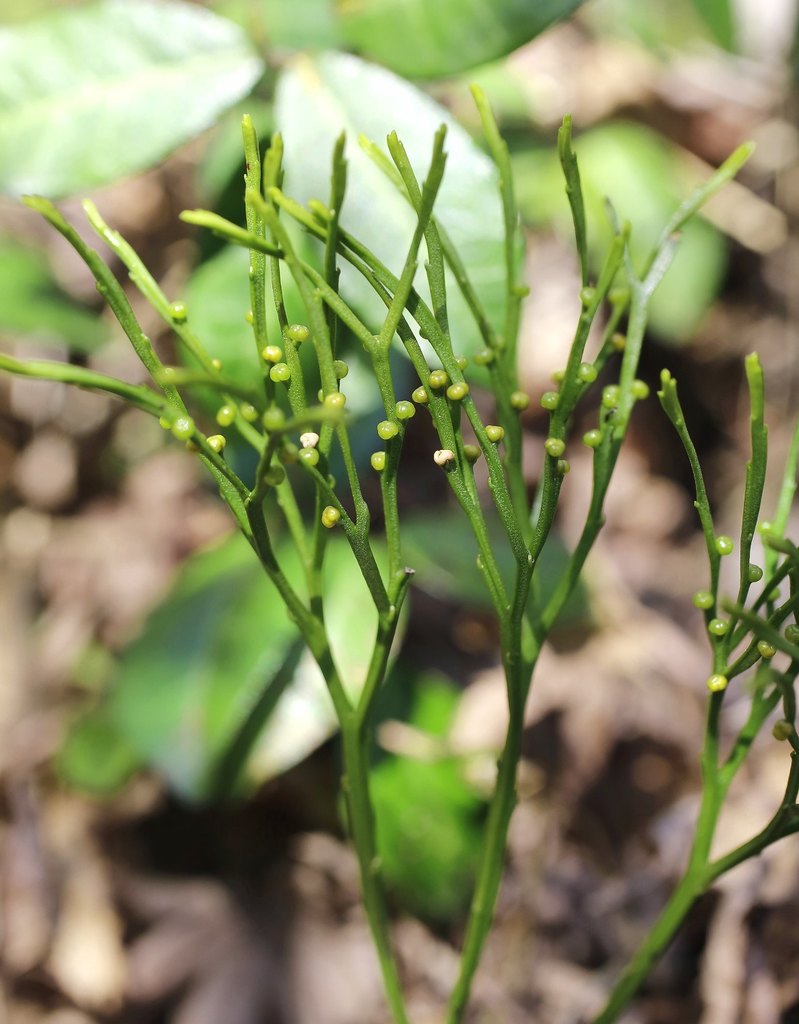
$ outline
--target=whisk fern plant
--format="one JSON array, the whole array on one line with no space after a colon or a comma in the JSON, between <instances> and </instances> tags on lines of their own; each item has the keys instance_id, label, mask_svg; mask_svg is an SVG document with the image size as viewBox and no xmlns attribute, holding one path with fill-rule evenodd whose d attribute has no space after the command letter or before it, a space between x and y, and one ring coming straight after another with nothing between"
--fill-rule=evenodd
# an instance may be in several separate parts
<instances>
[{"instance_id":1,"label":"whisk fern plant","mask_svg":"<svg viewBox=\"0 0 799 1024\"><path fill-rule=\"evenodd\" d=\"M500 887L522 743L524 709L539 652L571 593L603 523L605 498L635 405L649 390L636 376L651 297L673 258L682 224L743 165L750 150L743 146L675 212L640 274L630 262L628 225L615 224L613 238L595 281L590 274L585 212L568 117L559 132L559 149L573 221L581 278L580 313L560 385L540 398L550 417L537 492L530 503L522 462L521 413L531 400L520 387L516 362L521 308L527 290L519 276L519 228L509 155L482 92L474 90L487 144L498 169L504 225L505 313L500 329L492 323L449 236L434 214L446 162L444 127L435 136L427 175L420 181L397 135L388 136L388 156L368 141L364 148L401 192L416 216L403 266L389 268L343 227L348 167L342 137L334 148L329 200L301 205L282 192L283 144L275 135L262 163L251 119L243 119L246 227L207 211L187 211L182 217L248 250L252 337L262 372L246 386L226 375L224 365L208 356L185 304L168 299L129 244L105 223L92 203L83 204L91 226L128 269L131 280L170 328L190 358L190 369L163 365L111 270L46 198L26 198L78 251L152 379L153 387L132 385L73 365L0 357L0 370L109 392L155 417L203 462L323 673L341 730L347 826L359 864L363 899L394 1022L408 1022L398 966L392 949L370 791L370 745L373 714L413 572L404 560L398 494L404 439L416 416L429 415L438 440L433 457L473 531L479 566L497 618L510 716L489 809L458 976L446 1013L447 1024L462 1022ZM766 470L762 375L755 356L746 367L752 395L752 445L741 539L741 584L734 602L725 604L719 594L719 565L727 540L716 536L699 468L671 378L665 373L660 398L687 449L697 486L697 505L708 542L710 589L696 599L707 618L713 652L706 745L703 753L704 795L689 869L661 919L620 981L598 1021L614 1021L701 891L722 872L799 825L795 801L799 777L793 684L799 662L799 629L782 627L799 602L797 549L784 538L799 446L795 441L777 514L765 536L769 553L762 573L748 562ZM784 802L770 825L747 844L717 860L709 860L713 831L727 788L767 715L782 700L784 716L774 731L791 745L791 774ZM377 611L377 627L366 677L359 690L339 674L326 628L323 570L328 539L335 529L343 532ZM595 389L601 371L619 361L618 379L599 396L597 425L581 438L593 452L593 489L582 532L554 590L544 596L537 570L554 521L565 476L575 410ZM384 564L376 557L374 528L351 438L346 401L347 366L338 352L342 329L356 337L371 365L384 416L376 425L370 472L379 476ZM447 269L481 332L483 348L473 356L494 399L494 422L484 422L471 391L469 368L448 321ZM201 430L185 398L198 385L219 395L215 431L235 431L258 455L253 479L243 480L225 458L226 434ZM752 713L727 759L719 762L718 726L728 683L755 665ZM355 269L386 308L376 332L338 290L341 260ZM304 589L292 585L277 556L274 538L278 523L288 531L303 563ZM419 382L409 395L397 391L390 354L400 344ZM498 518L515 568L509 579L488 536L489 516ZM305 324L290 323L282 290L289 274L305 304ZM295 245L291 221L320 243L320 260L309 263ZM414 286L424 244L429 304ZM488 496L481 493L473 468L480 458L487 466ZM588 336L604 316L596 351L587 355ZM280 335L267 330L267 304L274 306ZM304 345L313 347L313 380L300 350ZM789 662L779 671L773 665L777 651ZM784 579L790 584L790 597L777 596ZM752 602L749 590L759 579L760 595ZM334 456L344 478L331 475Z\"/></svg>"}]
</instances>

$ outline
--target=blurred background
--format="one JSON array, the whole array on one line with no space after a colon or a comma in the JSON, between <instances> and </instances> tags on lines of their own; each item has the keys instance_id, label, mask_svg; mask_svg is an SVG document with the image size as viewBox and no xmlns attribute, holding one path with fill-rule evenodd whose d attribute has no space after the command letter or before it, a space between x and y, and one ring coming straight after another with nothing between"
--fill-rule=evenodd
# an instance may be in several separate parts
<instances>
[{"instance_id":1,"label":"blurred background","mask_svg":"<svg viewBox=\"0 0 799 1024\"><path fill-rule=\"evenodd\" d=\"M144 372L96 293L92 278L62 238L17 201L27 191L52 197L88 239L80 200L87 195L136 248L170 299L185 301L192 324L229 372L247 381L257 369L248 332L246 256L178 221L180 210L203 206L242 220L241 113L250 112L263 141L277 128L286 139L286 192L302 200L327 197L330 145L346 128L351 181L343 223L396 268L411 232L409 214L356 144L359 132L379 143L395 127L421 171L437 124L448 121L450 158L439 215L457 239L492 316L501 313L499 213L468 84L485 89L511 150L526 242L527 300L520 347L522 384L534 398L524 420L533 488L547 422L537 400L564 361L579 310L579 275L554 142L563 114L572 113L597 265L609 236L603 198L633 224L633 255L641 259L676 204L744 139L758 144L742 174L685 230L678 255L654 303L641 373L654 392L662 366L677 376L721 531L737 536L749 440L743 356L756 348L765 366L772 465L764 509L768 517L796 415L799 185L795 0L566 0L542 4L499 1L223 0L213 3L3 1L0 28L0 347L19 358L60 358L139 382ZM378 1024L388 1019L337 803L338 748L325 692L197 461L152 421L115 400L44 382L1 379L0 407L0 1020L18 1024ZM639 404L610 493L606 528L536 673L504 887L469 1021L570 1024L588 1020L682 871L695 814L709 651L690 594L708 583L684 456L654 397ZM405 555L418 579L379 714L374 791L400 958L414 1024L438 1022L454 973L493 765L505 725L496 631L467 530L429 456L434 438L418 416L407 440L402 497ZM788 839L726 877L699 905L626 1019L639 1024L796 1024L799 1020L799 844ZM720 849L735 845L767 822L782 795L789 753L765 731L731 796L719 833ZM362 591L343 546L331 546L336 651L356 678L364 663ZM545 579L554 579L581 527L590 487L590 453L575 442ZM370 439L357 454L366 468L379 407L358 349L349 344L348 405ZM166 362L179 360L173 338L106 252ZM243 720L257 725L235 778L219 769ZM726 728L740 727L749 707L744 683L725 703ZM473 329L455 307L453 335L467 356L478 345ZM210 432L215 406L199 395L198 419ZM346 278L349 299L367 318L375 312ZM396 378L412 387L410 371L398 358ZM590 408L575 437L596 421ZM247 452L230 453L247 472Z\"/></svg>"}]
</instances>

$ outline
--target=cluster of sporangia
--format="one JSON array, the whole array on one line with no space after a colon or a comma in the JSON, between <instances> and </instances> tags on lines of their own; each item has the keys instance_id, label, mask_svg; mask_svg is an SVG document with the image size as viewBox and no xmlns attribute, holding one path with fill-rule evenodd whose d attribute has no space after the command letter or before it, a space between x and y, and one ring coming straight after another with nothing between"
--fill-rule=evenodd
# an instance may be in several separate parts
<instances>
[{"instance_id":1,"label":"cluster of sporangia","mask_svg":"<svg viewBox=\"0 0 799 1024\"><path fill-rule=\"evenodd\" d=\"M380 421L375 429L381 440L388 441L399 434L399 424L414 417L417 406L429 403L429 391L444 392L449 402L458 403L470 392L466 381L452 382L444 369L433 369L425 384L412 391L412 401L402 400L395 403L394 418ZM283 463L302 462L311 467L317 466L319 434L309 430L299 436L300 447L285 441L277 453ZM261 353L274 383L287 383L292 376L280 345L266 345ZM250 403L221 405L216 414L216 421L222 427L229 427L239 415L248 423L257 422L259 411ZM174 418L162 417L161 426L192 448L195 423L189 415L180 415ZM603 388L601 401L603 422L611 425L619 400L619 385L609 385ZM557 460L557 470L562 476L569 472L569 462L561 457L565 451L565 441L549 436L544 443L546 453ZM261 422L267 433L281 430L287 421L280 407L272 406L261 415ZM285 328L285 342L299 346L310 337L308 326L295 324ZM325 395L320 391L318 400L331 409L343 410L347 398L340 390ZM707 623L708 634L717 638L727 635L730 623L714 616ZM714 594L705 590L694 593L693 604L700 610L707 611L715 605ZM598 370L591 362L579 364L577 375L581 383L590 384L596 380ZM341 512L333 506L326 506L321 513L321 524L332 529L340 521ZM520 413L529 407L530 397L518 389L510 395L510 406ZM588 448L597 449L603 441L603 429L595 428L584 433L582 440ZM541 407L551 413L557 408L560 396L557 390L543 392L540 401ZM273 465L267 469L264 482L272 486L280 484L286 475L282 467ZM449 449L439 449L432 455L436 464L444 468L456 459L456 453ZM723 557L732 553L735 544L729 536L719 535L715 542L717 553ZM714 693L727 688L728 680L722 673L709 676L707 686ZM649 386L637 378L632 385L633 398L641 401L649 396ZM472 356L475 365L488 366L495 357L494 352L485 348ZM502 443L504 428L489 423L484 430L493 444ZM225 449L226 439L222 433L207 436L207 444L219 454ZM371 455L371 467L381 473L386 466L386 451L378 450ZM786 739L793 729L789 722L778 721L773 730L776 739ZM763 659L771 659L776 653L776 647L761 639L756 648ZM464 456L472 463L479 459L482 450L476 445L467 443L463 445ZM350 371L347 363L338 359L333 362L337 380L342 381ZM788 625L784 635L790 643L799 644L799 626ZM759 565L750 564L748 573L751 584L761 580L764 572ZM185 304L176 302L172 304L174 320L186 319ZM618 332L611 338L616 351L624 350L625 336ZM558 370L551 375L554 384L562 383L566 371ZM463 356L456 359L460 369L465 371L469 360ZM771 524L763 523L759 530L767 534ZM221 363L214 358L214 368L221 371ZM585 304L592 296L580 295Z\"/></svg>"}]
</instances>

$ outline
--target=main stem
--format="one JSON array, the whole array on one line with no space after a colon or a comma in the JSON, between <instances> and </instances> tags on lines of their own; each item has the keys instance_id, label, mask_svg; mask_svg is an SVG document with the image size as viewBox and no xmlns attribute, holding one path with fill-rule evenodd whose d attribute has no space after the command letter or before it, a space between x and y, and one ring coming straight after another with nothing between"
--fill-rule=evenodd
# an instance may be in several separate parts
<instances>
[{"instance_id":1,"label":"main stem","mask_svg":"<svg viewBox=\"0 0 799 1024\"><path fill-rule=\"evenodd\" d=\"M368 785L369 767L369 751L364 725L354 714L342 723L342 737L344 770L342 788L346 801L352 842L359 861L363 902L381 968L386 996L395 1024L409 1024L396 963L391 946L388 914L383 887L380 876L381 868L376 846L374 819Z\"/></svg>"},{"instance_id":2,"label":"main stem","mask_svg":"<svg viewBox=\"0 0 799 1024\"><path fill-rule=\"evenodd\" d=\"M511 817L516 804L516 776L521 749L522 729L521 720L511 723L499 762L496 787L489 811L486 832L461 960L459 977L450 999L446 1020L448 1024L459 1024L468 1003L472 983L493 918L494 910L502 877L507 836Z\"/></svg>"},{"instance_id":3,"label":"main stem","mask_svg":"<svg viewBox=\"0 0 799 1024\"><path fill-rule=\"evenodd\" d=\"M662 955L698 898L705 890L710 880L708 867L711 848L720 811L730 780L722 780L718 765L718 728L722 699L722 694L712 694L709 698L704 746L701 759L703 776L702 796L695 834L686 871L663 910L636 953L616 983L604 1008L593 1024L612 1024L631 1000L649 974L656 960Z\"/></svg>"},{"instance_id":4,"label":"main stem","mask_svg":"<svg viewBox=\"0 0 799 1024\"><path fill-rule=\"evenodd\" d=\"M617 982L603 1010L595 1019L594 1024L612 1024L626 1007L652 969L654 964L671 941L705 886L704 872L688 870L675 890L661 914Z\"/></svg>"},{"instance_id":5,"label":"main stem","mask_svg":"<svg viewBox=\"0 0 799 1024\"><path fill-rule=\"evenodd\" d=\"M511 649L505 659L505 671L509 697L509 724L505 742L498 764L497 780L489 809L485 835L460 963L460 972L449 1002L446 1020L447 1024L459 1024L467 1007L472 984L492 922L504 868L504 859L510 822L517 799L516 779L522 744L524 697L527 683L523 678L528 668L521 657L521 622L514 622Z\"/></svg>"}]
</instances>

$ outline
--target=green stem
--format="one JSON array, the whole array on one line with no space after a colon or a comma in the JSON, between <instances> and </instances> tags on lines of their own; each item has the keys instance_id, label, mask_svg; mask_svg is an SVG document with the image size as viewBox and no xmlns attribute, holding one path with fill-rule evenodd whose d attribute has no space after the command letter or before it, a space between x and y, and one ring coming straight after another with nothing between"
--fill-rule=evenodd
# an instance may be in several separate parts
<instances>
[{"instance_id":1,"label":"green stem","mask_svg":"<svg viewBox=\"0 0 799 1024\"><path fill-rule=\"evenodd\" d=\"M714 862L707 862L713 828L702 830L701 822L688 868L663 911L614 987L604 1009L595 1019L593 1024L611 1024L616 1021L650 973L654 964L665 950L697 900L716 879L742 862L761 853L766 847L788 835L799 831L799 815L796 802L799 785L799 758L795 751L791 755L791 768L785 794L779 808L768 824L758 834ZM727 788L722 786L704 800L706 824L713 820L713 827Z\"/></svg>"},{"instance_id":2,"label":"green stem","mask_svg":"<svg viewBox=\"0 0 799 1024\"><path fill-rule=\"evenodd\" d=\"M627 1006L672 939L704 888L703 880L692 874L686 874L672 894L665 908L617 982L603 1010L595 1019L593 1024L612 1024Z\"/></svg>"},{"instance_id":3,"label":"green stem","mask_svg":"<svg viewBox=\"0 0 799 1024\"><path fill-rule=\"evenodd\" d=\"M359 864L363 903L380 965L386 995L395 1024L409 1024L397 967L390 941L388 914L382 882L380 860L376 845L374 816L369 789L369 746L366 741L365 726L360 716L353 714L342 719L342 743L344 770L341 786L346 802L351 838Z\"/></svg>"},{"instance_id":4,"label":"green stem","mask_svg":"<svg viewBox=\"0 0 799 1024\"><path fill-rule=\"evenodd\" d=\"M242 119L242 133L246 162L245 185L245 212L247 229L261 240L265 240L266 234L264 221L259 210L252 201L253 196L261 197L261 166L259 142L250 115L245 114ZM253 334L259 365L262 365L261 351L267 345L266 298L266 257L262 249L250 248L249 276ZM268 378L264 377L265 386Z\"/></svg>"},{"instance_id":5,"label":"green stem","mask_svg":"<svg viewBox=\"0 0 799 1024\"><path fill-rule=\"evenodd\" d=\"M467 1006L472 984L493 919L494 911L504 869L504 857L510 820L517 801L516 781L523 731L523 718L512 709L510 722L503 750L498 762L498 773L485 830L474 893L471 905L460 963L459 975L449 1001L446 1019L447 1024L460 1024Z\"/></svg>"},{"instance_id":6,"label":"green stem","mask_svg":"<svg viewBox=\"0 0 799 1024\"><path fill-rule=\"evenodd\" d=\"M164 369L163 364L156 354L151 341L143 331L121 286L107 265L95 250L88 246L74 228L64 218L53 204L40 196L26 196L22 200L27 206L41 214L68 241L88 267L96 281L97 289L109 306L132 345L138 357L153 378L157 379ZM185 413L186 407L181 397L173 385L162 382L161 389L172 404Z\"/></svg>"}]
</instances>

